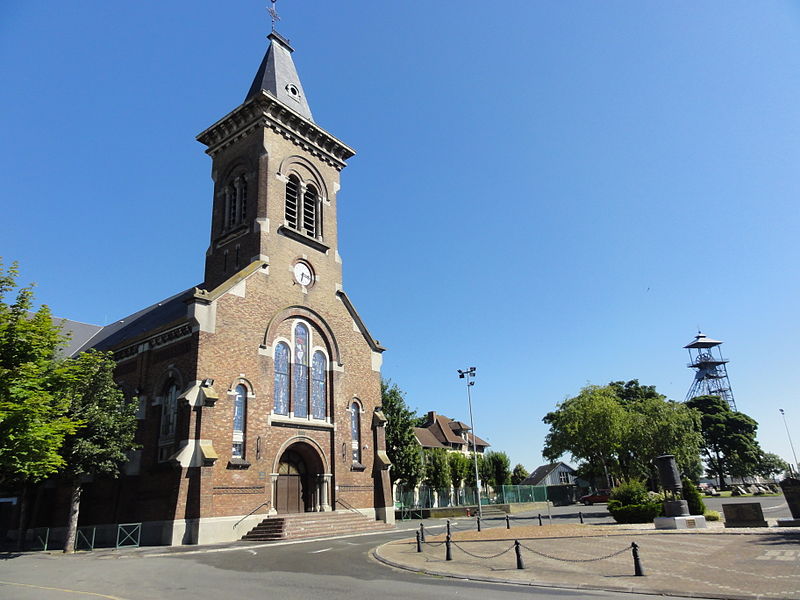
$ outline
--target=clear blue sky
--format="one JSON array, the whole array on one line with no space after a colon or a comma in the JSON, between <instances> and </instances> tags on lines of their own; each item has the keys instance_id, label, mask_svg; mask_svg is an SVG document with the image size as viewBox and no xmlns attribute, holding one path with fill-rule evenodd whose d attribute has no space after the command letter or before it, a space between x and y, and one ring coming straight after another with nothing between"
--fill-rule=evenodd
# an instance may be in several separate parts
<instances>
[{"instance_id":1,"label":"clear blue sky","mask_svg":"<svg viewBox=\"0 0 800 600\"><path fill-rule=\"evenodd\" d=\"M466 393L455 369L478 366L474 395L476 433L530 469L537 467L546 430L540 418L585 384L635 378L680 401L692 382L684 349L698 328L723 341L738 407L758 420L763 448L791 458L778 408L784 408L800 444L798 281L800 158L800 5L794 2L556 2L520 1L304 2L280 0L280 30L296 46L295 59L317 123L359 151L343 174L339 219L346 288L374 335L387 347L383 373L405 389L410 406L466 420ZM265 1L31 2L8 0L0 6L2 240L0 256L21 262L23 281L36 281L38 298L58 315L98 325L116 319L201 281L210 220L210 161L194 136L241 103L264 53L269 25Z\"/></svg>"}]
</instances>

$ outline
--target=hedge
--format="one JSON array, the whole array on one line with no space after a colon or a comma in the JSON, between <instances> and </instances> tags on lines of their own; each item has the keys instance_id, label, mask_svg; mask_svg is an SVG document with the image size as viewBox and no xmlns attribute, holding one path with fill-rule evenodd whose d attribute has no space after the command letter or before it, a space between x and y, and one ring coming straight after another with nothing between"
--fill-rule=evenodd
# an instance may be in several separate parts
<instances>
[{"instance_id":1,"label":"hedge","mask_svg":"<svg viewBox=\"0 0 800 600\"><path fill-rule=\"evenodd\" d=\"M623 505L618 501L610 500L608 504L608 510L617 523L648 523L652 521L662 513L662 503L651 503L628 505Z\"/></svg>"}]
</instances>

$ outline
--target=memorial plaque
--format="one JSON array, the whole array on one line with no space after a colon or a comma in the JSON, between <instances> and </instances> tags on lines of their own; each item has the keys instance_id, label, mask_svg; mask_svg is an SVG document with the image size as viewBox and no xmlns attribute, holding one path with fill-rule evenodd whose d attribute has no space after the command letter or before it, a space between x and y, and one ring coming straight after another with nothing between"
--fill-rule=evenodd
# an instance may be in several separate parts
<instances>
[{"instance_id":1,"label":"memorial plaque","mask_svg":"<svg viewBox=\"0 0 800 600\"><path fill-rule=\"evenodd\" d=\"M688 529L692 529L696 528L696 520L694 519L687 519L686 522L686 526Z\"/></svg>"},{"instance_id":2,"label":"memorial plaque","mask_svg":"<svg viewBox=\"0 0 800 600\"><path fill-rule=\"evenodd\" d=\"M725 519L725 527L767 527L768 525L764 519L761 504L757 502L748 502L744 503L723 503L722 506Z\"/></svg>"}]
</instances>

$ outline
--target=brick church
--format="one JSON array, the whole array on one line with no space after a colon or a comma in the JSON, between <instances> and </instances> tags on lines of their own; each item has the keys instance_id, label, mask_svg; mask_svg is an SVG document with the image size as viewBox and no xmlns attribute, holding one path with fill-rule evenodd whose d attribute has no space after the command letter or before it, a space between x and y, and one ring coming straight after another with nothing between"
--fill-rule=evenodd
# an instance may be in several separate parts
<instances>
[{"instance_id":1,"label":"brick church","mask_svg":"<svg viewBox=\"0 0 800 600\"><path fill-rule=\"evenodd\" d=\"M394 521L384 434L385 419L380 411L380 372L383 348L371 335L342 286L342 264L337 248L337 197L340 173L355 151L316 124L295 67L289 42L273 31L269 47L243 103L197 136L212 160L213 195L210 243L206 252L204 282L103 328L67 321L64 327L73 333L71 353L94 348L114 352L117 380L126 394L139 404L138 449L118 480L88 482L82 500L80 526L142 522L142 543L205 543L239 539L265 517L358 512L373 523ZM35 525L64 525L68 498L56 490L49 505L38 510Z\"/></svg>"}]
</instances>

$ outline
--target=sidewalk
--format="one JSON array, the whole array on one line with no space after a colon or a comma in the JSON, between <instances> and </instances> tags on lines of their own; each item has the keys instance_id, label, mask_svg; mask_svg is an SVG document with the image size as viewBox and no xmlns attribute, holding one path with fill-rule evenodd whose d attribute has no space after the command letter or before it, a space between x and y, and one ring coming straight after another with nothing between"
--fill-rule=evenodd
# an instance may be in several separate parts
<instances>
[{"instance_id":1,"label":"sidewalk","mask_svg":"<svg viewBox=\"0 0 800 600\"><path fill-rule=\"evenodd\" d=\"M452 561L445 561L444 535L427 536L422 553L417 553L414 538L387 543L376 549L375 556L390 566L436 575L487 581L569 588L648 593L708 598L742 599L762 598L795 600L800 597L800 530L787 528L724 529L721 523L710 523L708 529L689 531L655 531L652 525L528 525L486 529L482 531L454 531L452 537ZM638 545L645 576L635 578L631 547L632 541ZM514 540L519 540L525 569L517 570Z\"/></svg>"}]
</instances>

